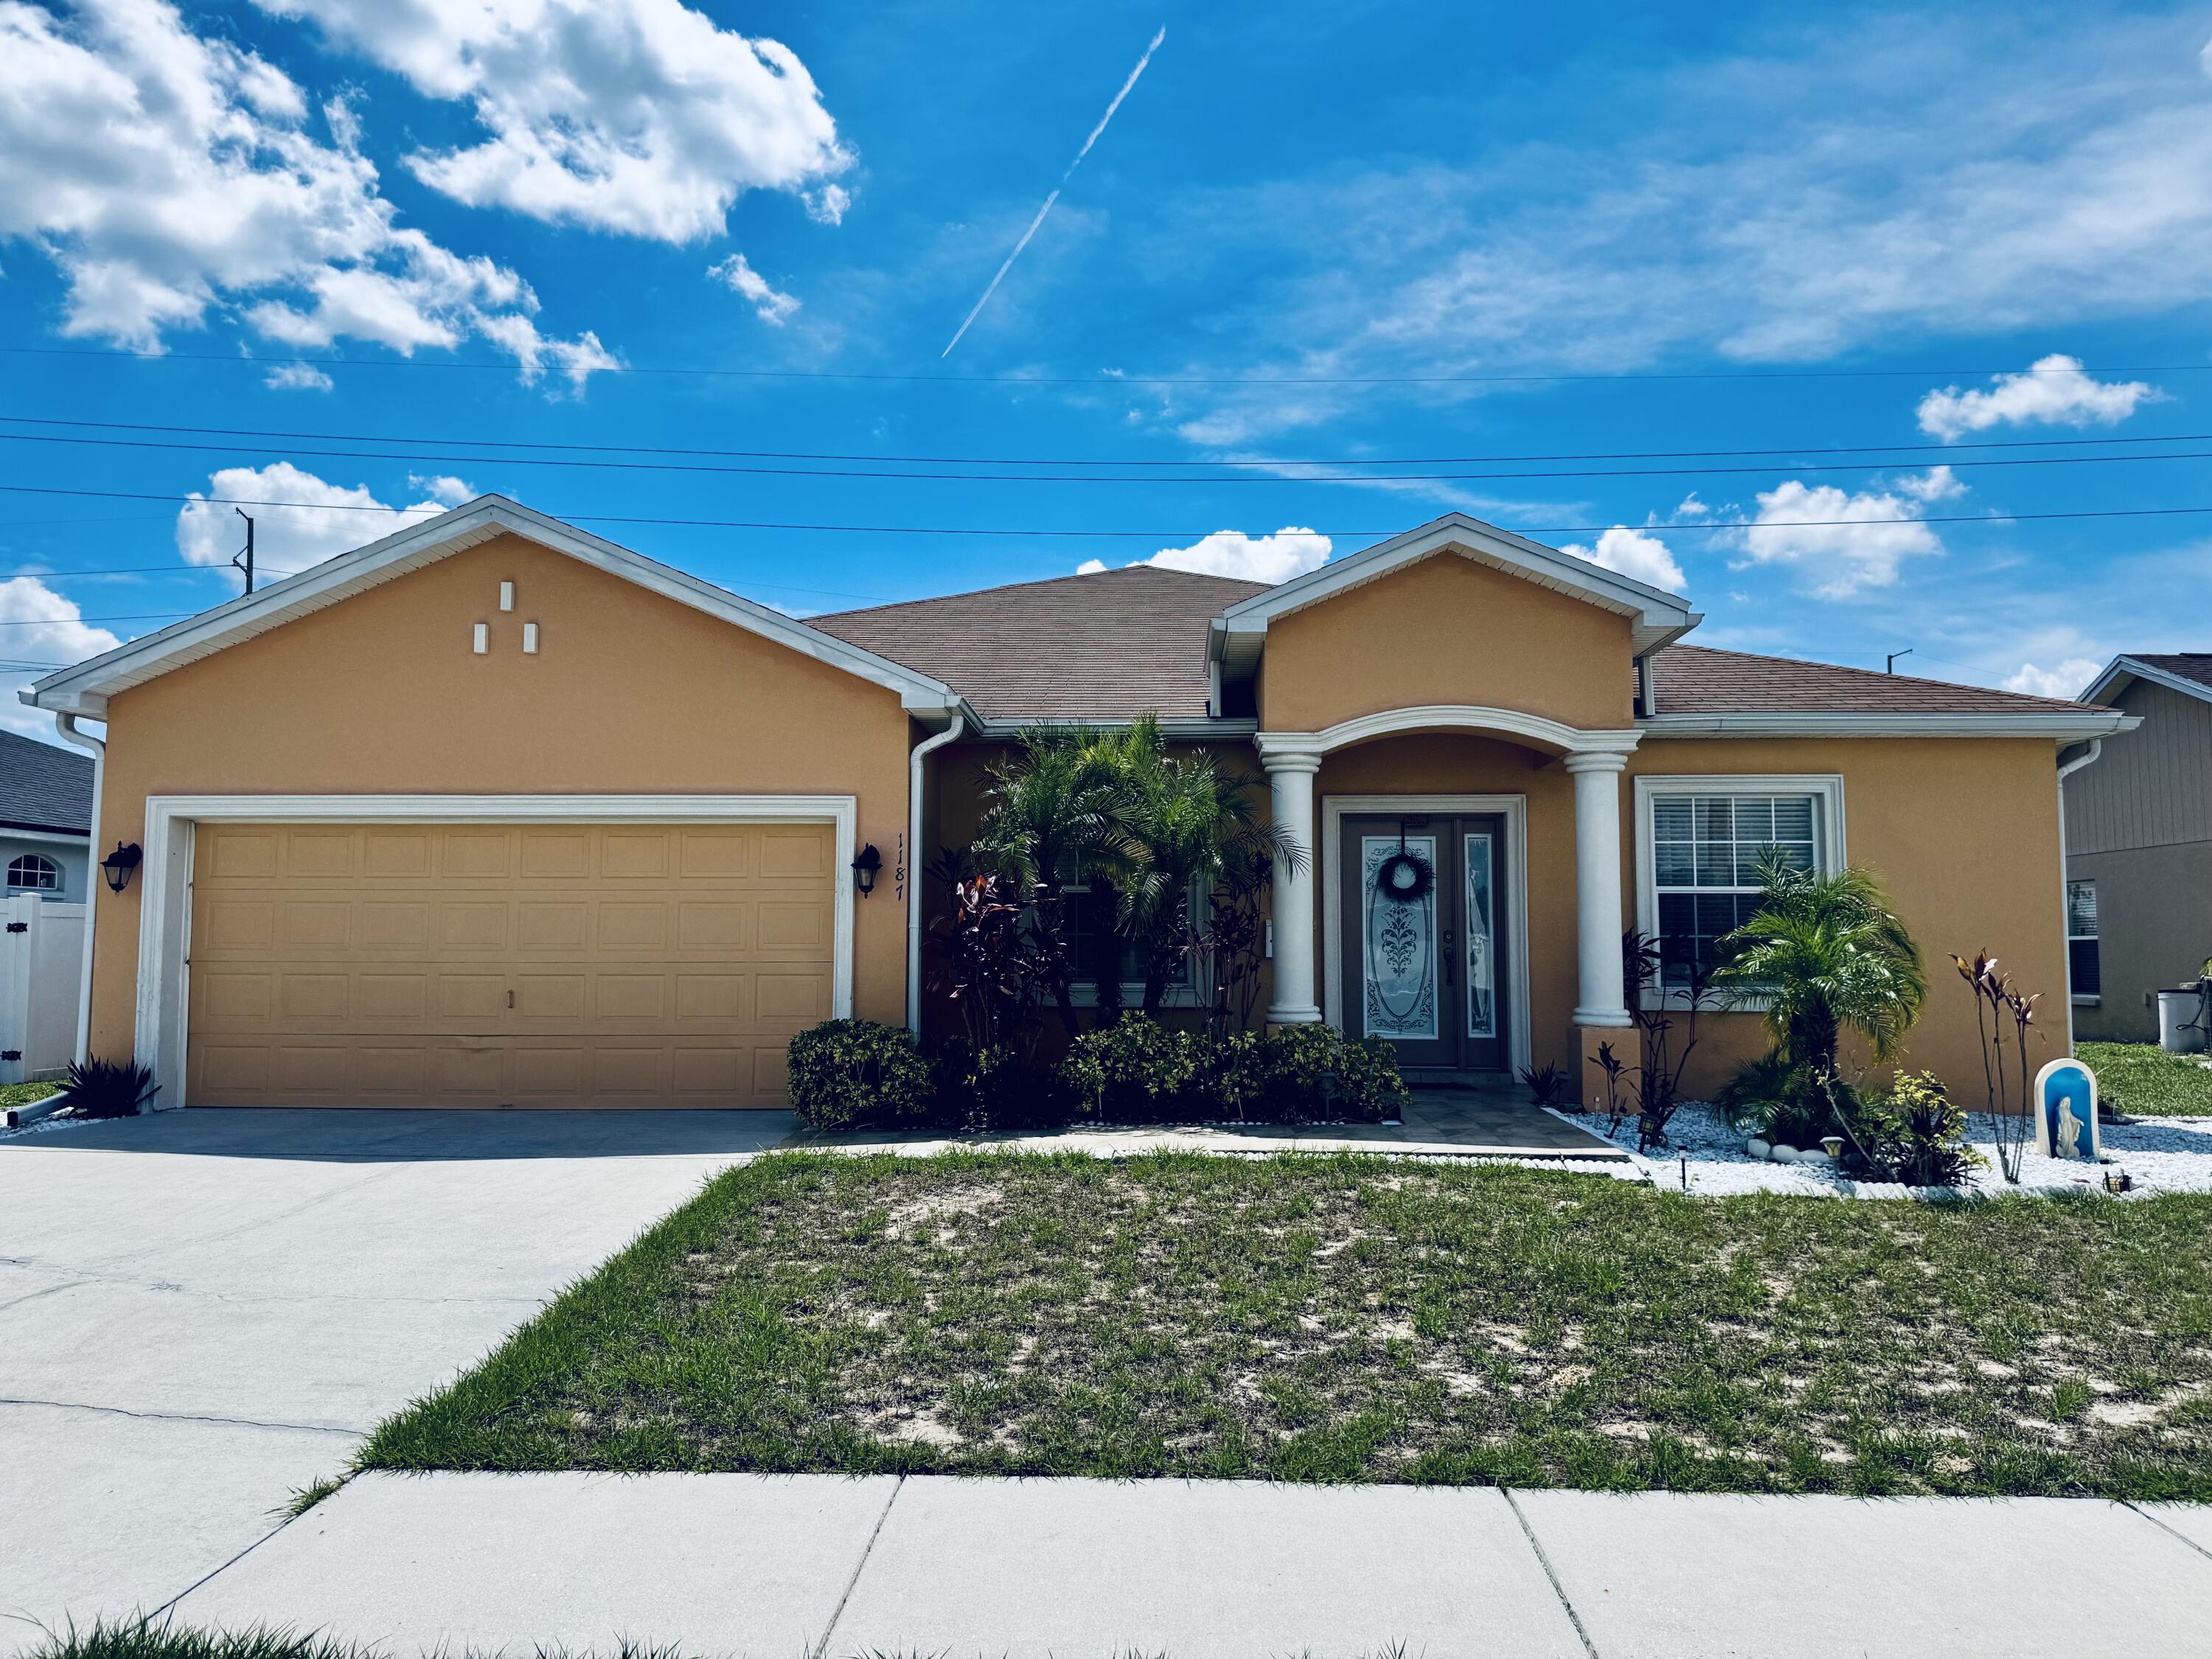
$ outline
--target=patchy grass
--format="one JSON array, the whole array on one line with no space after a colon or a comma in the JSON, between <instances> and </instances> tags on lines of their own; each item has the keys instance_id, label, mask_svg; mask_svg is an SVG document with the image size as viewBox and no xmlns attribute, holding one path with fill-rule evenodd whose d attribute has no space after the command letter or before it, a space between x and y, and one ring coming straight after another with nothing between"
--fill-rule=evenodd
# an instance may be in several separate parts
<instances>
[{"instance_id":1,"label":"patchy grass","mask_svg":"<svg viewBox=\"0 0 2212 1659\"><path fill-rule=\"evenodd\" d=\"M1346 1157L1239 1160L1171 1153L1130 1160L957 1153L925 1160L793 1153L730 1171L564 1296L473 1371L378 1429L360 1462L384 1468L955 1472L1843 1492L2062 1493L2212 1499L2212 1195L2169 1195L2140 1202L2011 1199L1939 1206L1756 1196L1713 1201L1571 1174Z\"/></svg>"},{"instance_id":2,"label":"patchy grass","mask_svg":"<svg viewBox=\"0 0 2212 1659\"><path fill-rule=\"evenodd\" d=\"M59 1086L58 1081L41 1081L0 1085L0 1110L17 1109L44 1100L57 1092Z\"/></svg>"},{"instance_id":3,"label":"patchy grass","mask_svg":"<svg viewBox=\"0 0 2212 1659\"><path fill-rule=\"evenodd\" d=\"M2170 1054L2154 1044L2081 1042L2075 1045L2075 1054L2097 1076L2100 1100L2132 1116L2212 1116L2212 1067L2201 1063L2197 1056Z\"/></svg>"}]
</instances>

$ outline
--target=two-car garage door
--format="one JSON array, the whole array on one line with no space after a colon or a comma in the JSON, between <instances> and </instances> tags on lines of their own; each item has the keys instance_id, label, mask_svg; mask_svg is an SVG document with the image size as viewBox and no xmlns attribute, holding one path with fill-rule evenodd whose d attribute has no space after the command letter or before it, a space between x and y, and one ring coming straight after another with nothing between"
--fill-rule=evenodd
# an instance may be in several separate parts
<instances>
[{"instance_id":1,"label":"two-car garage door","mask_svg":"<svg viewBox=\"0 0 2212 1659\"><path fill-rule=\"evenodd\" d=\"M790 1036L831 1014L835 958L832 828L828 824L263 824L208 822L196 831L191 908L185 1102L193 1105L704 1106L779 1104L784 1098L784 1051Z\"/></svg>"}]
</instances>

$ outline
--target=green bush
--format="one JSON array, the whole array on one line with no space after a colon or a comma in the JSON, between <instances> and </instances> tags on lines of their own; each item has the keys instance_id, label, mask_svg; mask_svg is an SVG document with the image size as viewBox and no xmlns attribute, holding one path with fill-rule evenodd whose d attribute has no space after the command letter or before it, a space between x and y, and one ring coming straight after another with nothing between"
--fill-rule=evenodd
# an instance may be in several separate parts
<instances>
[{"instance_id":1,"label":"green bush","mask_svg":"<svg viewBox=\"0 0 2212 1659\"><path fill-rule=\"evenodd\" d=\"M1073 1115L1077 1103L1062 1073L1042 1066L1024 1054L1004 1044L979 1050L963 1041L946 1043L935 1058L938 1091L935 1120L940 1126L960 1132L1044 1129L1061 1127Z\"/></svg>"},{"instance_id":2,"label":"green bush","mask_svg":"<svg viewBox=\"0 0 2212 1659\"><path fill-rule=\"evenodd\" d=\"M1198 1088L1200 1053L1206 1040L1193 1033L1172 1030L1139 1013L1129 1013L1106 1027L1083 1033L1074 1040L1060 1067L1060 1077L1082 1115L1101 1121L1122 1124L1186 1121L1195 1112L1203 1116L1212 1104Z\"/></svg>"},{"instance_id":3,"label":"green bush","mask_svg":"<svg viewBox=\"0 0 2212 1659\"><path fill-rule=\"evenodd\" d=\"M1736 1128L1755 1133L1776 1144L1803 1148L1816 1146L1825 1138L1844 1133L1837 1115L1838 1109L1855 1123L1859 1103L1855 1091L1839 1079L1820 1079L1778 1051L1747 1062L1715 1092L1711 1103Z\"/></svg>"},{"instance_id":4,"label":"green bush","mask_svg":"<svg viewBox=\"0 0 2212 1659\"><path fill-rule=\"evenodd\" d=\"M790 1105L804 1127L823 1131L894 1126L909 1127L927 1121L936 1113L937 1092L934 1069L905 1030L865 1020L842 1019L826 1022L793 1037L787 1048Z\"/></svg>"},{"instance_id":5,"label":"green bush","mask_svg":"<svg viewBox=\"0 0 2212 1659\"><path fill-rule=\"evenodd\" d=\"M1966 1110L1950 1099L1943 1085L1931 1073L1899 1073L1889 1091L1868 1097L1862 1106L1858 1131L1867 1158L1877 1173L1911 1186L1951 1187L1963 1184L1984 1160L1966 1141L1968 1126Z\"/></svg>"},{"instance_id":6,"label":"green bush","mask_svg":"<svg viewBox=\"0 0 2212 1659\"><path fill-rule=\"evenodd\" d=\"M1346 1040L1339 1047L1335 1073L1339 1110L1342 1115L1355 1121L1373 1122L1400 1117L1410 1094L1397 1066L1395 1051L1384 1038L1370 1036L1356 1041Z\"/></svg>"}]
</instances>

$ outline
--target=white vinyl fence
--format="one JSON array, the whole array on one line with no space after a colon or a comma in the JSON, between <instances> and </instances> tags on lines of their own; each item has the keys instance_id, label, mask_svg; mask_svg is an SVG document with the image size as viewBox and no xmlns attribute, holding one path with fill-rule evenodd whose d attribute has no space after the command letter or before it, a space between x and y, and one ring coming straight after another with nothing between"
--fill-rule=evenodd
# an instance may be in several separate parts
<instances>
[{"instance_id":1,"label":"white vinyl fence","mask_svg":"<svg viewBox=\"0 0 2212 1659\"><path fill-rule=\"evenodd\" d=\"M46 902L33 895L15 895L0 902L0 1083L64 1076L75 1054L76 1015L85 932L85 904Z\"/></svg>"}]
</instances>

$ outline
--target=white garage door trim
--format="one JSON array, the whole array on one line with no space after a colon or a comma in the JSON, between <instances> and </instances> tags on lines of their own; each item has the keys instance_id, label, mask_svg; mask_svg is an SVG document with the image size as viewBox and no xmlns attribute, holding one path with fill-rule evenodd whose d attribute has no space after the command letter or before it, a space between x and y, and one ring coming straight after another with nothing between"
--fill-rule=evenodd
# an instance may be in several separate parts
<instances>
[{"instance_id":1,"label":"white garage door trim","mask_svg":"<svg viewBox=\"0 0 2212 1659\"><path fill-rule=\"evenodd\" d=\"M389 822L436 823L798 822L832 823L834 914L833 1018L849 1018L852 1013L854 903L852 882L842 878L856 853L857 803L853 795L635 795L267 794L259 795L161 795L147 797L134 1048L138 1062L152 1066L161 1087L157 1108L184 1105L188 993L186 951L191 933L190 902L195 828L199 822L221 820L276 823Z\"/></svg>"}]
</instances>

